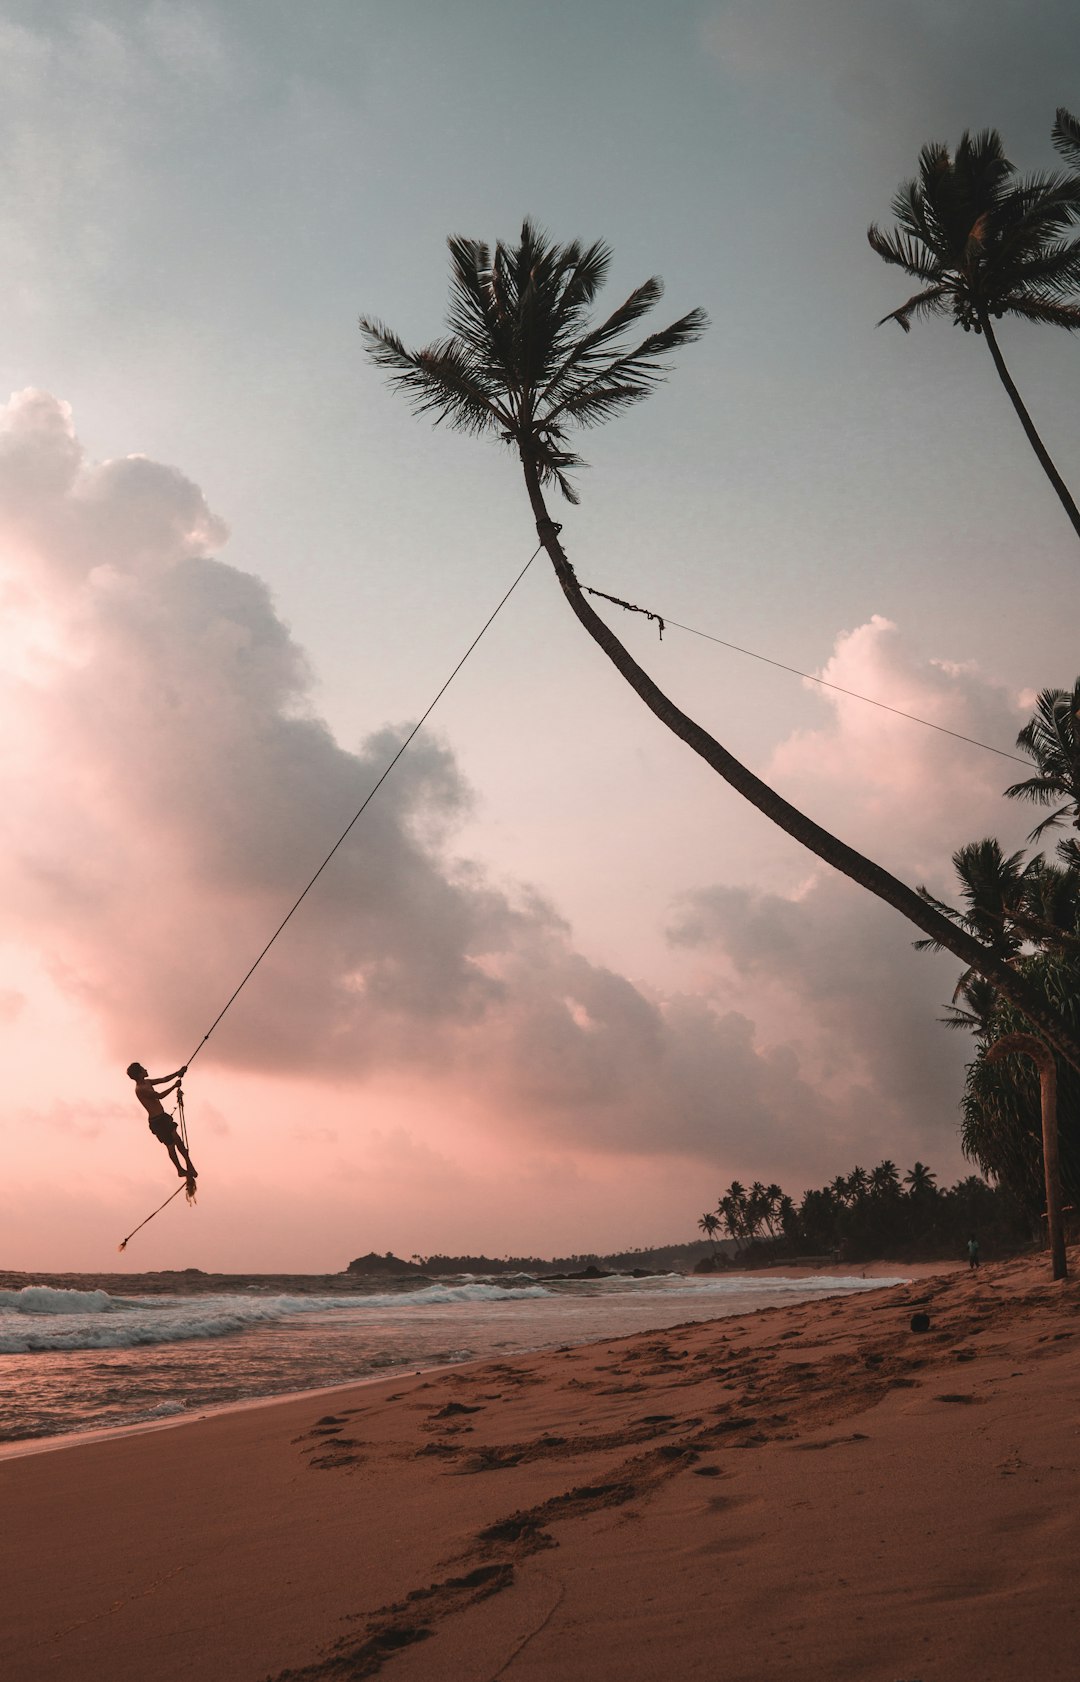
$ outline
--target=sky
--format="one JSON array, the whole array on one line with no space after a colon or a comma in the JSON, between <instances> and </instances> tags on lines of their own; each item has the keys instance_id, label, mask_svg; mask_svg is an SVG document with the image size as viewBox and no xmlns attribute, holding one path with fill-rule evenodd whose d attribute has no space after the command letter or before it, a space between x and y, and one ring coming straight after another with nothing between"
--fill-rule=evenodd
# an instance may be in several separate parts
<instances>
[{"instance_id":1,"label":"sky","mask_svg":"<svg viewBox=\"0 0 1080 1682\"><path fill-rule=\"evenodd\" d=\"M979 342L940 323L874 327L908 292L865 243L923 144L993 124L1023 171L1051 167L1054 108L1078 108L1076 8L951 0L473 1L0 2L0 255L6 331L0 335L0 700L5 798L0 821L0 1268L336 1270L364 1251L564 1253L685 1240L731 1178L778 1180L791 1194L886 1156L961 1176L957 1110L967 1047L937 1024L957 965L912 951L910 926L765 823L649 715L569 615L548 567L535 564L194 1065L185 1087L199 1203L175 1203L118 1257L118 1240L172 1188L123 1070L133 1058L164 1074L186 1058L534 548L530 511L509 453L416 420L365 358L356 317L378 315L414 344L439 336L445 307L447 234L513 239L528 214L559 240L604 238L613 248L610 305L651 273L664 276L663 320L702 305L712 325L649 402L583 441L582 507L555 513L581 579L702 631L1009 751L1040 687L1072 685L1080 556ZM1017 765L684 632L611 610L604 615L674 700L812 816L910 882L948 893L954 849L988 833L1019 847L1034 818L1000 796ZM1080 347L1061 333L1004 322L1001 346L1052 452L1075 486Z\"/></svg>"}]
</instances>

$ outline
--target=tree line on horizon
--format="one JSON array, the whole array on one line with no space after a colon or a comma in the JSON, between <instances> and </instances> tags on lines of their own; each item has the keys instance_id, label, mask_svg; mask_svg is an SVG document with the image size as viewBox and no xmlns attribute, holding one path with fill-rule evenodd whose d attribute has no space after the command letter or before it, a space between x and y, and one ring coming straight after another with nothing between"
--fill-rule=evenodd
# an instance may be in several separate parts
<instances>
[{"instance_id":1,"label":"tree line on horizon","mask_svg":"<svg viewBox=\"0 0 1080 1682\"><path fill-rule=\"evenodd\" d=\"M635 330L664 294L657 276L641 284L603 321L590 316L613 256L604 242L556 244L526 218L517 245L452 236L448 334L415 351L372 315L359 321L369 353L417 413L472 435L494 437L517 455L538 536L571 612L652 713L761 813L817 857L899 911L921 934L921 946L950 951L964 966L949 1022L972 1029L978 1043L964 1091L962 1145L973 1161L1013 1192L1030 1216L1039 1200L1035 1076L1019 1055L994 1065L987 1057L993 1038L1016 1028L1035 1032L1056 1055L1061 1077L1063 1152L1069 1193L1080 1172L1077 1101L1080 1090L1080 1029L1075 1002L1080 960L1080 854L1075 841L1058 848L1060 863L1006 856L992 839L972 844L956 855L962 905L956 908L901 880L800 811L745 766L663 692L586 599L604 594L581 583L544 496L554 490L572 505L580 499L570 474L586 465L570 442L573 430L602 424L649 396L670 369L666 358L700 338L710 323L700 308L638 339ZM868 242L879 257L917 280L918 290L883 318L909 332L913 320L939 315L982 339L1027 440L1078 538L1080 512L1008 369L994 325L1007 317L1075 331L1080 316L1080 121L1060 107L1051 134L1063 168L1023 176L1006 154L998 131L964 132L954 153L938 142L922 147L915 175L892 198L893 228L868 227ZM1035 761L1035 776L1006 793L1039 801L1064 795L1066 806L1047 821L1080 823L1080 763L1077 726L1080 680L1071 689L1044 689L1036 716L1018 739ZM659 617L646 608L606 595L620 609Z\"/></svg>"},{"instance_id":2,"label":"tree line on horizon","mask_svg":"<svg viewBox=\"0 0 1080 1682\"><path fill-rule=\"evenodd\" d=\"M967 1238L975 1236L993 1252L1010 1251L1030 1237L1026 1214L1009 1192L972 1174L946 1189L938 1186L936 1173L919 1160L904 1174L887 1158L869 1171L859 1165L820 1188L807 1190L798 1204L776 1184L732 1182L719 1199L716 1210L704 1213L696 1225L710 1242L725 1238L734 1243L733 1265L744 1265L749 1256L764 1261L826 1257L855 1262L876 1259L936 1259L964 1255Z\"/></svg>"},{"instance_id":3,"label":"tree line on horizon","mask_svg":"<svg viewBox=\"0 0 1080 1682\"><path fill-rule=\"evenodd\" d=\"M710 1254L713 1247L701 1240L648 1247L634 1247L611 1252L582 1252L560 1257L461 1255L432 1254L427 1257L415 1253L410 1260L431 1275L476 1274L510 1274L549 1275L554 1272L576 1272L592 1267L614 1271L631 1271L636 1268L648 1271L678 1271Z\"/></svg>"}]
</instances>

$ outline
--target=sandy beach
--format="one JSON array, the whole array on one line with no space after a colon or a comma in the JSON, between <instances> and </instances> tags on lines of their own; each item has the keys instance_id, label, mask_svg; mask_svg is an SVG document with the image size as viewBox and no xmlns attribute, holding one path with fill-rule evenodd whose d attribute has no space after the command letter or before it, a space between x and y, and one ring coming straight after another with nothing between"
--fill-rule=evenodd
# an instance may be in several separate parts
<instances>
[{"instance_id":1,"label":"sandy beach","mask_svg":"<svg viewBox=\"0 0 1080 1682\"><path fill-rule=\"evenodd\" d=\"M718 1682L1018 1682L1064 1682L1077 1674L1073 1620L1080 1404L1080 1285L1053 1285L1042 1257L916 1279L910 1285L574 1348L300 1398L0 1462L4 1604L0 1673L13 1682L153 1682L387 1677L396 1682ZM909 1329L917 1311L930 1315L928 1332Z\"/></svg>"}]
</instances>

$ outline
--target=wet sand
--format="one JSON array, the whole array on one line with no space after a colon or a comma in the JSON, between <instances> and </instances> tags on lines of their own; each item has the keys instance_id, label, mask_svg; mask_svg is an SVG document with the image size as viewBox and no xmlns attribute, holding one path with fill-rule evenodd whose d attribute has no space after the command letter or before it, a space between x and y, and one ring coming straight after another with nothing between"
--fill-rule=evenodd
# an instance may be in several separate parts
<instances>
[{"instance_id":1,"label":"wet sand","mask_svg":"<svg viewBox=\"0 0 1080 1682\"><path fill-rule=\"evenodd\" d=\"M1074 1617L1080 1434L1080 1284L1052 1284L1042 1257L920 1279L902 1287L337 1391L0 1463L1 1674L15 1682L326 1681L386 1674L387 1682L886 1682L1071 1681L1076 1672ZM909 1329L915 1311L930 1315L929 1332Z\"/></svg>"}]
</instances>

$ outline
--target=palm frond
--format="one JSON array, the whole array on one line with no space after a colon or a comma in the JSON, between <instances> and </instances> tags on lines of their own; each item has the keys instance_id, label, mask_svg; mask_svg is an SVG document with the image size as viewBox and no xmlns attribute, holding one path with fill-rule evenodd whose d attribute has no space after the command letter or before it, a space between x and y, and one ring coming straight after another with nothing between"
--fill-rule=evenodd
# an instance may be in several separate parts
<instances>
[{"instance_id":1,"label":"palm frond","mask_svg":"<svg viewBox=\"0 0 1080 1682\"><path fill-rule=\"evenodd\" d=\"M1080 304L1063 303L1046 294L1029 294L1011 298L1005 306L1008 313L1036 323L1055 325L1070 331L1080 328Z\"/></svg>"},{"instance_id":2,"label":"palm frond","mask_svg":"<svg viewBox=\"0 0 1080 1682\"><path fill-rule=\"evenodd\" d=\"M453 428L475 433L505 428L513 419L498 403L498 391L480 379L457 340L446 340L418 351L408 351L398 336L377 320L362 317L359 324L375 363L389 371L391 385L404 392L416 414L434 413L437 422L447 421Z\"/></svg>"},{"instance_id":3,"label":"palm frond","mask_svg":"<svg viewBox=\"0 0 1080 1682\"><path fill-rule=\"evenodd\" d=\"M1056 779L1033 778L1010 786L1003 791L1006 798L1026 799L1041 805L1048 805L1061 796L1063 790Z\"/></svg>"},{"instance_id":4,"label":"palm frond","mask_svg":"<svg viewBox=\"0 0 1080 1682\"><path fill-rule=\"evenodd\" d=\"M1075 168L1080 168L1080 121L1064 107L1058 107L1052 131L1052 139L1055 149Z\"/></svg>"},{"instance_id":5,"label":"palm frond","mask_svg":"<svg viewBox=\"0 0 1080 1682\"><path fill-rule=\"evenodd\" d=\"M650 334L635 347L618 355L582 379L569 382L564 378L560 383L564 394L560 396L558 387L553 393L554 403L541 417L540 424L547 427L564 415L571 416L581 424L591 425L648 396L668 371L668 365L662 359L675 350L700 338L710 323L705 310L694 309L667 327Z\"/></svg>"},{"instance_id":6,"label":"palm frond","mask_svg":"<svg viewBox=\"0 0 1080 1682\"><path fill-rule=\"evenodd\" d=\"M949 303L955 294L955 288L950 284L940 284L912 296L901 306L879 320L878 326L894 320L906 332L910 332L911 318L945 313L949 307Z\"/></svg>"},{"instance_id":7,"label":"palm frond","mask_svg":"<svg viewBox=\"0 0 1080 1682\"><path fill-rule=\"evenodd\" d=\"M462 341L481 365L495 363L501 371L505 383L509 383L512 365L510 336L497 308L491 284L492 259L489 247L483 242L452 235L447 242L451 257L451 289L447 323L452 333Z\"/></svg>"},{"instance_id":8,"label":"palm frond","mask_svg":"<svg viewBox=\"0 0 1080 1682\"><path fill-rule=\"evenodd\" d=\"M935 282L940 278L942 270L940 260L925 244L908 233L890 232L883 230L875 223L867 228L867 239L873 250L886 262L904 269L908 274L927 282Z\"/></svg>"},{"instance_id":9,"label":"palm frond","mask_svg":"<svg viewBox=\"0 0 1080 1682\"><path fill-rule=\"evenodd\" d=\"M592 360L602 353L606 353L613 342L645 316L662 298L664 290L662 279L654 276L634 289L625 301L602 322L579 340L575 363Z\"/></svg>"},{"instance_id":10,"label":"palm frond","mask_svg":"<svg viewBox=\"0 0 1080 1682\"><path fill-rule=\"evenodd\" d=\"M1080 242L1056 240L1041 246L1035 251L1018 256L1009 266L1008 281L1009 290L1016 291L1034 285L1047 289L1052 296L1067 297L1075 294L1080 284Z\"/></svg>"},{"instance_id":11,"label":"palm frond","mask_svg":"<svg viewBox=\"0 0 1080 1682\"><path fill-rule=\"evenodd\" d=\"M1064 806L1041 821L1030 833L1028 839L1033 842L1039 840L1046 831L1057 826L1074 815L1075 808L1071 806ZM1049 799L1045 803L1049 803Z\"/></svg>"}]
</instances>

